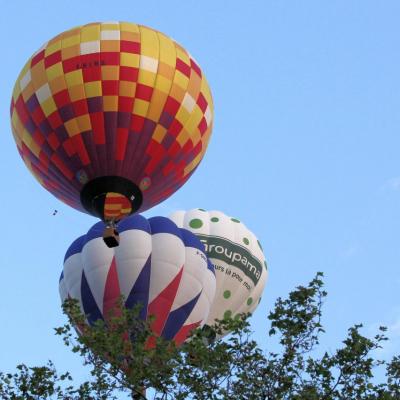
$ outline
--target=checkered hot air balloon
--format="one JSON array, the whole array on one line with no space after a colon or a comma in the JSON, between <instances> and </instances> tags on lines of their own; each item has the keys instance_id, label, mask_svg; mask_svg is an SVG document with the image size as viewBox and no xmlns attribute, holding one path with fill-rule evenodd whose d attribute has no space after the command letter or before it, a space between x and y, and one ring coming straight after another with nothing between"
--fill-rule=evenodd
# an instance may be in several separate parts
<instances>
[{"instance_id":1,"label":"checkered hot air balloon","mask_svg":"<svg viewBox=\"0 0 400 400\"><path fill-rule=\"evenodd\" d=\"M194 234L184 229L178 228L171 220L161 217L147 219L140 215L135 215L124 219L120 224L121 245L113 249L107 248L102 239L103 222L97 223L84 235L75 240L66 252L63 270L59 284L60 294L62 302L68 298L77 299L89 325L93 325L99 319L106 320L109 313L113 311L122 295L125 300L125 306L130 309L138 304L142 305L140 317L145 320L154 315L152 330L156 335L174 341L179 345L185 340L192 329L203 326L208 316L216 285L214 268L204 254L204 247Z\"/></svg>"},{"instance_id":2,"label":"checkered hot air balloon","mask_svg":"<svg viewBox=\"0 0 400 400\"><path fill-rule=\"evenodd\" d=\"M176 211L170 217L178 226L189 230L197 236L205 246L206 254L214 265L217 283L217 287L214 300L207 321L207 325L214 325L217 318L221 320L225 317L234 317L242 313L252 313L259 304L268 276L267 266L262 247L256 236L241 222L237 218L232 218L219 211L207 211L200 209L195 209L188 211Z\"/></svg>"},{"instance_id":3,"label":"checkered hot air balloon","mask_svg":"<svg viewBox=\"0 0 400 400\"><path fill-rule=\"evenodd\" d=\"M20 154L28 168L44 187L63 202L81 211L95 215L106 221L117 221L132 213L150 208L168 197L184 184L194 171L203 157L210 137L213 119L213 108L210 90L201 69L191 55L177 43L158 31L139 25L123 22L107 22L84 25L62 33L43 45L26 63L15 84L11 105L12 130Z\"/></svg>"}]
</instances>

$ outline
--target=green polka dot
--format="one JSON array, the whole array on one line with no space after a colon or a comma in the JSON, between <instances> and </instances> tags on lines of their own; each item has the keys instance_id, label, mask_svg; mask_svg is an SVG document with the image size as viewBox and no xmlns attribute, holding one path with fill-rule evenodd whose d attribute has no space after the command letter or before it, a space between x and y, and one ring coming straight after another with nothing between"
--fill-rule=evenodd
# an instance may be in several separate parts
<instances>
[{"instance_id":1,"label":"green polka dot","mask_svg":"<svg viewBox=\"0 0 400 400\"><path fill-rule=\"evenodd\" d=\"M226 319L227 319L231 318L232 314L232 311L230 310L226 310L224 313L223 318Z\"/></svg>"},{"instance_id":2,"label":"green polka dot","mask_svg":"<svg viewBox=\"0 0 400 400\"><path fill-rule=\"evenodd\" d=\"M210 222L218 222L219 220L220 219L216 217L212 217L210 220L212 221Z\"/></svg>"},{"instance_id":3,"label":"green polka dot","mask_svg":"<svg viewBox=\"0 0 400 400\"><path fill-rule=\"evenodd\" d=\"M223 294L223 297L226 299L230 298L231 294L231 291L229 290L225 290Z\"/></svg>"},{"instance_id":4,"label":"green polka dot","mask_svg":"<svg viewBox=\"0 0 400 400\"><path fill-rule=\"evenodd\" d=\"M197 229L202 227L203 226L203 222L199 219L193 219L189 222L189 226L192 228Z\"/></svg>"},{"instance_id":5,"label":"green polka dot","mask_svg":"<svg viewBox=\"0 0 400 400\"><path fill-rule=\"evenodd\" d=\"M248 238L244 237L243 239L243 243L247 245L249 245L249 243L250 243Z\"/></svg>"},{"instance_id":6,"label":"green polka dot","mask_svg":"<svg viewBox=\"0 0 400 400\"><path fill-rule=\"evenodd\" d=\"M236 314L234 318L235 321L238 321L240 319L241 315L240 314Z\"/></svg>"},{"instance_id":7,"label":"green polka dot","mask_svg":"<svg viewBox=\"0 0 400 400\"><path fill-rule=\"evenodd\" d=\"M239 220L235 218L231 218L231 222L232 221L236 223L240 223L240 220Z\"/></svg>"},{"instance_id":8,"label":"green polka dot","mask_svg":"<svg viewBox=\"0 0 400 400\"><path fill-rule=\"evenodd\" d=\"M261 244L257 239L257 242L261 250L263 251L263 249Z\"/></svg>"},{"instance_id":9,"label":"green polka dot","mask_svg":"<svg viewBox=\"0 0 400 400\"><path fill-rule=\"evenodd\" d=\"M251 297L250 296L247 300L247 305L250 306L253 302L253 298Z\"/></svg>"},{"instance_id":10,"label":"green polka dot","mask_svg":"<svg viewBox=\"0 0 400 400\"><path fill-rule=\"evenodd\" d=\"M200 208L197 209L200 211L206 212L205 211L207 210Z\"/></svg>"},{"instance_id":11,"label":"green polka dot","mask_svg":"<svg viewBox=\"0 0 400 400\"><path fill-rule=\"evenodd\" d=\"M264 261L264 265L267 270L268 268L267 263L268 262Z\"/></svg>"}]
</instances>

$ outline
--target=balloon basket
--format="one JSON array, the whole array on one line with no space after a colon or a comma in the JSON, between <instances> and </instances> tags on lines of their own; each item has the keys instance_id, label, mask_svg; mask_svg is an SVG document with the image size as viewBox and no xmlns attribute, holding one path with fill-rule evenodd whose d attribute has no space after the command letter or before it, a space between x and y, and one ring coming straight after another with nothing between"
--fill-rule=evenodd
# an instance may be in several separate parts
<instances>
[{"instance_id":1,"label":"balloon basket","mask_svg":"<svg viewBox=\"0 0 400 400\"><path fill-rule=\"evenodd\" d=\"M114 226L107 226L104 231L103 234L103 239L108 248L113 248L119 246L119 242L120 240L118 231L116 230Z\"/></svg>"}]
</instances>

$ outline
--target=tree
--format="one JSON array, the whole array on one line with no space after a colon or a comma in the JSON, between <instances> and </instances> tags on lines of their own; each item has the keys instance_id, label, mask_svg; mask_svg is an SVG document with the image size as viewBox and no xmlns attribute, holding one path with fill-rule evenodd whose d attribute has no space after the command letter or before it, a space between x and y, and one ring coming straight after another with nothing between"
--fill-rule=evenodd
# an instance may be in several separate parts
<instances>
[{"instance_id":1,"label":"tree","mask_svg":"<svg viewBox=\"0 0 400 400\"><path fill-rule=\"evenodd\" d=\"M253 339L246 316L220 321L216 327L195 331L190 340L180 348L176 348L173 343L152 336L150 325L138 319L138 309L128 311L121 308L104 323L99 323L93 328L88 328L73 301L65 305L65 311L70 319L70 323L56 329L56 334L63 338L65 344L83 357L84 363L90 367L93 379L74 386L71 373L59 374L50 361L46 366L30 368L22 363L13 374L0 373L0 395L2 399L115 399L122 391L135 399L144 399L143 388L152 388L151 395L156 399L189 399L202 400L211 399L322 400L394 400L400 398L400 356L387 362L373 358L373 351L381 347L387 339L383 326L373 338L364 337L361 332L362 325L354 325L348 329L347 335L338 350L330 354L326 352L320 357L315 355L320 335L324 332L321 322L322 305L327 294L323 289L322 273L318 273L307 286L298 286L286 299L278 298L273 311L269 315L270 324L269 337L277 337L281 351L275 352L262 350ZM373 372L378 368L385 368L385 382L376 383ZM209 339L227 329L233 331L226 341ZM76 335L73 326L77 326L81 335Z\"/></svg>"}]
</instances>

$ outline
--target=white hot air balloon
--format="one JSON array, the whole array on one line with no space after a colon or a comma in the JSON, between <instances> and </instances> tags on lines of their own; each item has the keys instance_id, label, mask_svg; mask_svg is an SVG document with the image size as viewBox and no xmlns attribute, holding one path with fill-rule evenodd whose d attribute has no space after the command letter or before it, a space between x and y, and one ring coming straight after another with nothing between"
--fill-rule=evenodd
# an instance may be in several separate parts
<instances>
[{"instance_id":1,"label":"white hot air balloon","mask_svg":"<svg viewBox=\"0 0 400 400\"><path fill-rule=\"evenodd\" d=\"M234 317L242 313L252 313L259 304L268 276L267 265L262 247L256 236L241 222L237 218L232 218L219 211L207 211L200 209L194 209L189 211L177 211L170 215L170 219L180 227L187 229L196 234L205 247L207 255L214 266L217 283L216 293L206 325L214 325L216 318L221 320L227 317Z\"/></svg>"}]
</instances>

